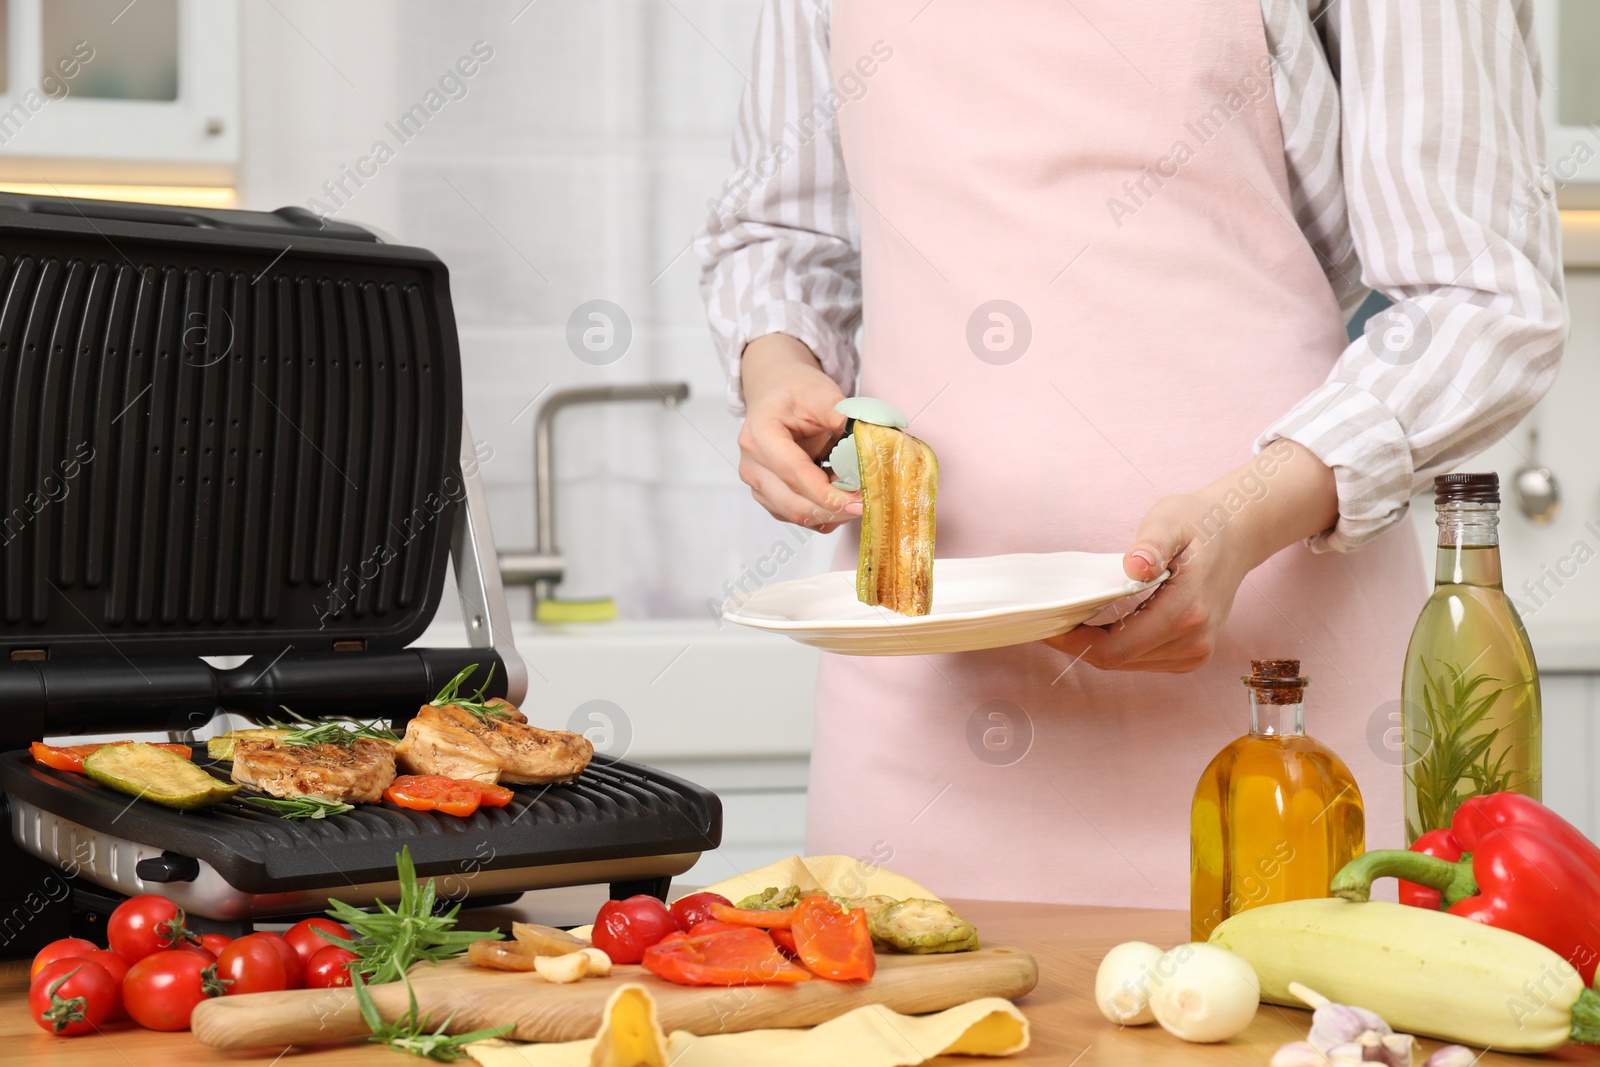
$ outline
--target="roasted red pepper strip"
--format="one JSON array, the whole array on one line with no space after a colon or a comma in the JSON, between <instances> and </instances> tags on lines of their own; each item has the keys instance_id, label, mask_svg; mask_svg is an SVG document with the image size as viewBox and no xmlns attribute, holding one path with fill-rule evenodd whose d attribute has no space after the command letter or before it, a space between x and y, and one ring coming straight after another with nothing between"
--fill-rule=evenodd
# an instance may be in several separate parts
<instances>
[{"instance_id":1,"label":"roasted red pepper strip","mask_svg":"<svg viewBox=\"0 0 1600 1067\"><path fill-rule=\"evenodd\" d=\"M768 933L751 926L697 936L681 933L671 934L645 951L642 963L653 974L675 984L697 986L735 986L788 983L808 980L812 975L781 956Z\"/></svg>"},{"instance_id":2,"label":"roasted red pepper strip","mask_svg":"<svg viewBox=\"0 0 1600 1067\"><path fill-rule=\"evenodd\" d=\"M768 910L744 909L712 902L711 909L712 918L718 921L744 926L764 928L786 928L790 926L796 909Z\"/></svg>"},{"instance_id":3,"label":"roasted red pepper strip","mask_svg":"<svg viewBox=\"0 0 1600 1067\"><path fill-rule=\"evenodd\" d=\"M800 961L811 971L821 977L840 981L849 980L870 981L875 971L875 955L864 909L848 909L831 898L818 896L805 898L797 905L790 929Z\"/></svg>"},{"instance_id":4,"label":"roasted red pepper strip","mask_svg":"<svg viewBox=\"0 0 1600 1067\"><path fill-rule=\"evenodd\" d=\"M31 742L30 753L37 763L58 770L83 773L83 761L86 756L107 745L125 745L135 743L131 741L126 741L68 746L53 746L40 742ZM176 753L186 759L192 759L192 751L189 745L174 743L160 743L153 746Z\"/></svg>"},{"instance_id":5,"label":"roasted red pepper strip","mask_svg":"<svg viewBox=\"0 0 1600 1067\"><path fill-rule=\"evenodd\" d=\"M1505 792L1470 798L1457 809L1447 836L1424 835L1417 843L1434 852L1390 850L1370 852L1353 860L1336 876L1330 888L1334 895L1357 900L1367 900L1373 880L1391 875L1439 893L1447 912L1531 938L1572 962L1587 985L1593 981L1600 954L1600 848L1545 806L1520 794ZM1451 850L1461 858L1452 862Z\"/></svg>"},{"instance_id":6,"label":"roasted red pepper strip","mask_svg":"<svg viewBox=\"0 0 1600 1067\"><path fill-rule=\"evenodd\" d=\"M793 959L798 959L799 954L794 935L792 929L782 928L773 928L767 931L781 952Z\"/></svg>"},{"instance_id":7,"label":"roasted red pepper strip","mask_svg":"<svg viewBox=\"0 0 1600 1067\"><path fill-rule=\"evenodd\" d=\"M436 810L446 814L465 817L474 813L480 805L502 807L508 804L514 794L506 787L437 775L403 775L397 777L384 792L384 798L405 809L423 811Z\"/></svg>"}]
</instances>

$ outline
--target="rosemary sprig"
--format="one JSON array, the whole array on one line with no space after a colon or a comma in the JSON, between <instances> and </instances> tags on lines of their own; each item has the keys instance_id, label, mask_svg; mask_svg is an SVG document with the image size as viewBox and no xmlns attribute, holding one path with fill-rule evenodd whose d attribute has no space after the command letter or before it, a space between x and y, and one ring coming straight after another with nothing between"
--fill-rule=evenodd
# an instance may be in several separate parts
<instances>
[{"instance_id":1,"label":"rosemary sprig","mask_svg":"<svg viewBox=\"0 0 1600 1067\"><path fill-rule=\"evenodd\" d=\"M291 721L267 719L266 724L272 728L292 730L290 734L280 739L278 743L291 746L305 746L327 743L349 746L361 738L390 741L398 741L400 735L379 725L380 719L367 723L347 723L336 720L313 720L301 716L285 706L280 705Z\"/></svg>"},{"instance_id":2,"label":"rosemary sprig","mask_svg":"<svg viewBox=\"0 0 1600 1067\"><path fill-rule=\"evenodd\" d=\"M259 805L272 811L281 818L287 819L302 818L319 819L353 810L353 805L312 795L304 795L294 798L283 798L250 796L241 798L244 802Z\"/></svg>"},{"instance_id":3,"label":"rosemary sprig","mask_svg":"<svg viewBox=\"0 0 1600 1067\"><path fill-rule=\"evenodd\" d=\"M473 940L500 940L503 936L498 929L486 932L454 930L461 903L441 914L434 914L437 895L435 881L430 878L425 884L418 881L408 847L403 847L397 858L397 875L401 894L398 909L377 900L377 912L364 911L339 900L331 900L327 914L350 927L355 936L349 939L323 934L324 939L359 956L351 969L375 984L401 979L414 963L425 960L435 962L459 956Z\"/></svg>"},{"instance_id":4,"label":"rosemary sprig","mask_svg":"<svg viewBox=\"0 0 1600 1067\"><path fill-rule=\"evenodd\" d=\"M1420 656L1417 662L1423 676L1423 718L1410 745L1413 763L1409 770L1416 795L1416 823L1407 826L1412 838L1426 831L1449 826L1457 809L1468 797L1514 789L1513 770L1506 765L1510 755L1510 745L1502 746L1497 756L1491 753L1504 727L1478 732L1480 725L1502 696L1517 687L1505 685L1482 693L1483 688L1501 681L1486 674L1467 675L1467 668L1440 661L1435 672Z\"/></svg>"},{"instance_id":5,"label":"rosemary sprig","mask_svg":"<svg viewBox=\"0 0 1600 1067\"><path fill-rule=\"evenodd\" d=\"M430 703L437 707L452 705L466 711L492 726L495 718L511 718L511 713L503 706L490 706L483 701L494 672L494 665L491 665L484 682L471 697L463 697L459 695L460 688L475 671L478 664L470 664L447 683Z\"/></svg>"},{"instance_id":6,"label":"rosemary sprig","mask_svg":"<svg viewBox=\"0 0 1600 1067\"><path fill-rule=\"evenodd\" d=\"M432 1018L421 1016L414 989L406 981L409 1003L408 1012L393 1023L385 1022L378 1012L365 982L358 976L352 976L352 985L361 1014L372 1032L369 1041L385 1044L397 1050L445 1063L458 1061L469 1056L461 1047L472 1042L502 1036L515 1028L510 1024L453 1035L444 1032L457 1013L453 1012L431 1032Z\"/></svg>"}]
</instances>

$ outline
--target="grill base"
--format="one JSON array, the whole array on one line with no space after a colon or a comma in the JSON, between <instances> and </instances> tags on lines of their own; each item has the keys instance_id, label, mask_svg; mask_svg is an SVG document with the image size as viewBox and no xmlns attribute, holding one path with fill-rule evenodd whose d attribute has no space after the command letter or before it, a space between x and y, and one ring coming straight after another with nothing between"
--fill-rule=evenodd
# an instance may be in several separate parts
<instances>
[{"instance_id":1,"label":"grill base","mask_svg":"<svg viewBox=\"0 0 1600 1067\"><path fill-rule=\"evenodd\" d=\"M608 883L621 892L661 891L721 840L721 805L714 793L652 768L598 755L577 781L562 786L515 786L512 804L463 818L381 805L359 805L351 812L316 820L285 820L235 799L203 811L181 812L124 796L77 774L40 767L26 751L0 752L0 787L6 795L9 837L26 857L45 861L51 903L63 902L77 888L99 887L114 894L160 893L191 913L223 923L320 913L332 897L359 907L398 899L394 862L401 847L408 847L420 878L435 878L441 898L461 901L564 886ZM195 763L225 777L199 743L193 747ZM0 915L0 953L9 952L3 919Z\"/></svg>"},{"instance_id":2,"label":"grill base","mask_svg":"<svg viewBox=\"0 0 1600 1067\"><path fill-rule=\"evenodd\" d=\"M160 859L169 853L157 846L144 844L86 827L13 797L10 814L11 836L30 854L53 865L72 857L64 873L76 872L76 878L124 896L158 892L189 913L222 922L295 917L322 913L334 898L358 907L370 907L377 899L392 903L399 898L399 883L393 880L356 883L341 880L323 888L257 894L236 889L209 863L199 862L196 877L182 881L147 881L136 872L140 861ZM700 852L692 852L488 870L477 869L475 859L462 860L456 873L434 875L442 905L480 898L575 885L661 882L663 892L672 878L689 870L699 860Z\"/></svg>"}]
</instances>

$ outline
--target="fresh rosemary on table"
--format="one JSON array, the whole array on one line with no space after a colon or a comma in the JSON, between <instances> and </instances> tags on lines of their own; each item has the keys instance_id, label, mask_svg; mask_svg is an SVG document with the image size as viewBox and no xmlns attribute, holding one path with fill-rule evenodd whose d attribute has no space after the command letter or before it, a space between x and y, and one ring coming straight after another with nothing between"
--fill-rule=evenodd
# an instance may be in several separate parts
<instances>
[{"instance_id":1,"label":"fresh rosemary on table","mask_svg":"<svg viewBox=\"0 0 1600 1067\"><path fill-rule=\"evenodd\" d=\"M463 697L459 695L460 688L475 671L478 664L470 664L447 683L430 703L437 708L452 705L461 709L491 725L494 719L511 718L511 713L506 706L486 704L483 699L494 673L494 665L491 665L484 682L471 697Z\"/></svg>"},{"instance_id":2,"label":"fresh rosemary on table","mask_svg":"<svg viewBox=\"0 0 1600 1067\"><path fill-rule=\"evenodd\" d=\"M1486 674L1467 675L1467 668L1440 661L1434 671L1421 656L1417 662L1424 679L1422 712L1425 720L1411 744L1411 776L1416 796L1417 824L1407 826L1412 839L1430 830L1449 827L1457 808L1469 797L1510 790L1517 787L1506 764L1511 753L1510 746L1502 746L1497 757L1491 751L1504 726L1478 733L1474 732L1499 699L1515 687L1501 686L1482 693L1483 687L1500 681Z\"/></svg>"},{"instance_id":3,"label":"fresh rosemary on table","mask_svg":"<svg viewBox=\"0 0 1600 1067\"><path fill-rule=\"evenodd\" d=\"M336 720L312 720L299 715L285 706L280 705L291 721L272 719L264 720L269 727L293 731L276 742L291 746L305 746L327 743L349 746L359 739L398 741L400 735L379 725L380 720L364 723L348 723Z\"/></svg>"},{"instance_id":4,"label":"fresh rosemary on table","mask_svg":"<svg viewBox=\"0 0 1600 1067\"><path fill-rule=\"evenodd\" d=\"M409 1011L393 1023L385 1022L378 1012L365 982L358 976L352 976L352 985L361 1014L372 1032L369 1041L385 1044L395 1049L440 1062L454 1062L468 1057L462 1046L471 1042L499 1037L513 1030L514 1026L510 1024L453 1035L444 1032L457 1013L452 1012L432 1031L432 1018L421 1016L414 989L406 982L409 1001Z\"/></svg>"},{"instance_id":5,"label":"fresh rosemary on table","mask_svg":"<svg viewBox=\"0 0 1600 1067\"><path fill-rule=\"evenodd\" d=\"M419 884L407 846L397 855L397 876L401 895L397 909L378 900L375 913L332 899L327 914L348 926L355 935L349 939L323 934L324 940L355 953L359 958L350 968L373 984L400 980L414 963L425 960L435 962L461 955L473 941L502 939L500 931L455 931L460 902L443 914L433 914L438 896L433 878Z\"/></svg>"},{"instance_id":6,"label":"fresh rosemary on table","mask_svg":"<svg viewBox=\"0 0 1600 1067\"><path fill-rule=\"evenodd\" d=\"M253 796L239 797L244 802L258 805L272 811L283 819L303 818L319 819L353 810L353 805L312 795L304 795L294 798L284 798Z\"/></svg>"}]
</instances>

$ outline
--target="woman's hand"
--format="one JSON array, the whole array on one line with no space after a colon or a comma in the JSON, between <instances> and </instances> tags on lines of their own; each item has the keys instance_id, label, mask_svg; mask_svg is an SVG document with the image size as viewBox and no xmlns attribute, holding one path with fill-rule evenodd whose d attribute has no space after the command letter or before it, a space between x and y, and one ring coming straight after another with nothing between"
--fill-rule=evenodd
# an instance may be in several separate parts
<instances>
[{"instance_id":1,"label":"woman's hand","mask_svg":"<svg viewBox=\"0 0 1600 1067\"><path fill-rule=\"evenodd\" d=\"M1073 658L1104 670L1192 671L1209 661L1238 589L1248 572L1284 547L1329 528L1338 517L1334 472L1298 443L1278 439L1250 461L1198 492L1164 497L1144 516L1122 565L1131 579L1147 582L1169 568L1173 573L1135 613L1107 626L1082 626L1045 642Z\"/></svg>"},{"instance_id":2,"label":"woman's hand","mask_svg":"<svg viewBox=\"0 0 1600 1067\"><path fill-rule=\"evenodd\" d=\"M747 412L738 440L741 453L739 472L758 503L779 519L828 533L861 513L860 495L832 489L830 477L817 465L844 426L846 419L833 409L844 396L804 344L785 334L768 334L749 343L741 357L741 376Z\"/></svg>"}]
</instances>

